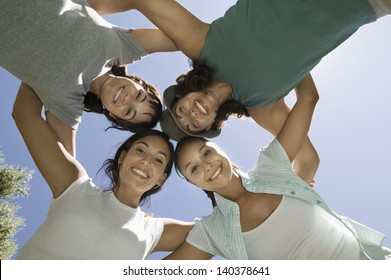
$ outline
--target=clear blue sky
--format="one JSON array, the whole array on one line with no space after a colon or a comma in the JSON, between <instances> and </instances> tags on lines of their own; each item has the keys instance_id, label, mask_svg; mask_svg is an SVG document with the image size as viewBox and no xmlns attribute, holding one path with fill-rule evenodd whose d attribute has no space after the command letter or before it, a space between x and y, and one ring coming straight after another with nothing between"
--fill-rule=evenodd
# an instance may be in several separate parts
<instances>
[{"instance_id":1,"label":"clear blue sky","mask_svg":"<svg viewBox=\"0 0 391 280\"><path fill-rule=\"evenodd\" d=\"M310 136L321 158L321 162L316 178L317 185L316 189L336 212L354 219L388 235L385 245L391 248L391 182L388 177L391 171L390 129L391 119L391 52L391 16L362 28L341 46L326 57L312 72L319 91L320 97L311 128ZM35 171L31 184L31 196L17 200L23 206L18 213L26 218L26 227L15 236L20 248L34 233L45 218L51 198L49 189L33 163L11 117L12 107L20 81L0 67L0 148L5 155L7 164L24 166ZM129 133L111 130L105 132L108 123L102 116L86 113L80 126L77 139L77 157L97 185L104 185L108 183L103 174L97 172L104 160L112 156L119 144L128 137ZM152 199L152 206L143 210L153 213L157 216L168 217L189 221L210 213L211 209L210 202L203 192L188 184L173 172L162 191ZM215 140L244 171L251 168L257 157L259 148L272 140L272 136L249 120L230 119L222 134ZM154 54L128 67L128 72L140 75L155 85L161 92L169 85L173 83L178 75L188 70L187 58L179 52L166 54ZM234 0L197 1L191 0L182 0L181 3L202 19L209 22L223 14L225 10L235 2ZM136 12L129 12L107 17L110 22L125 28L140 28L152 25ZM155 254L150 258L159 259L163 254Z\"/></svg>"}]
</instances>

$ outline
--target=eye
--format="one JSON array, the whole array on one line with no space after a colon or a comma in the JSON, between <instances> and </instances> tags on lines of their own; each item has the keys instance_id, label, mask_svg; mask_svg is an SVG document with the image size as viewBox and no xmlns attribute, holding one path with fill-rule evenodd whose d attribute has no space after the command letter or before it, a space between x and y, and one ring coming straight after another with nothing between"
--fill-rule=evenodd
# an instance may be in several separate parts
<instances>
[{"instance_id":1,"label":"eye","mask_svg":"<svg viewBox=\"0 0 391 280\"><path fill-rule=\"evenodd\" d=\"M210 150L206 150L208 151L205 151L204 156L203 154L204 158L207 158L210 154L211 153Z\"/></svg>"},{"instance_id":2,"label":"eye","mask_svg":"<svg viewBox=\"0 0 391 280\"><path fill-rule=\"evenodd\" d=\"M155 161L159 164L163 164L163 160L159 159L161 158L156 158Z\"/></svg>"},{"instance_id":3,"label":"eye","mask_svg":"<svg viewBox=\"0 0 391 280\"><path fill-rule=\"evenodd\" d=\"M144 149L142 148L136 148L136 151L143 154L144 153Z\"/></svg>"},{"instance_id":4,"label":"eye","mask_svg":"<svg viewBox=\"0 0 391 280\"><path fill-rule=\"evenodd\" d=\"M129 107L125 114L127 116L131 113L132 109L133 108Z\"/></svg>"},{"instance_id":5,"label":"eye","mask_svg":"<svg viewBox=\"0 0 391 280\"><path fill-rule=\"evenodd\" d=\"M191 169L191 173L193 174L198 170L198 166L193 166Z\"/></svg>"}]
</instances>

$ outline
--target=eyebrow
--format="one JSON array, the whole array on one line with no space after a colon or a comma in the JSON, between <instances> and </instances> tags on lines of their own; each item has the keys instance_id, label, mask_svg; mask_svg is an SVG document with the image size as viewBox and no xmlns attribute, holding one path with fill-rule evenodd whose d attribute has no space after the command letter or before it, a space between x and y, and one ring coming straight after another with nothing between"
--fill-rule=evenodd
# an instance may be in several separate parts
<instances>
[{"instance_id":1,"label":"eyebrow","mask_svg":"<svg viewBox=\"0 0 391 280\"><path fill-rule=\"evenodd\" d=\"M166 160L167 161L168 161L168 157L167 156L164 152L160 151L158 151L158 153L164 156ZM136 142L142 144L149 148L151 147L145 142L141 141L140 142Z\"/></svg>"},{"instance_id":2,"label":"eyebrow","mask_svg":"<svg viewBox=\"0 0 391 280\"><path fill-rule=\"evenodd\" d=\"M200 151L207 145L203 144L205 145L202 145L198 151L198 152L202 152ZM190 162L185 166L185 170L187 170L188 166L192 163Z\"/></svg>"}]
</instances>

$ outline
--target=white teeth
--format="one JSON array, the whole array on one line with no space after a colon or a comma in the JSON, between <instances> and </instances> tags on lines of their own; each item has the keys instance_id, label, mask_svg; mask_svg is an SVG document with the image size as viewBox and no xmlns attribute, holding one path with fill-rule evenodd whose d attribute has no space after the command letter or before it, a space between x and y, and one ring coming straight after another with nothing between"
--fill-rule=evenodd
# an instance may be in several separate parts
<instances>
[{"instance_id":1,"label":"white teeth","mask_svg":"<svg viewBox=\"0 0 391 280\"><path fill-rule=\"evenodd\" d=\"M195 103L196 105L203 114L207 114L207 110L204 108L200 102L196 101Z\"/></svg>"},{"instance_id":2,"label":"white teeth","mask_svg":"<svg viewBox=\"0 0 391 280\"><path fill-rule=\"evenodd\" d=\"M145 178L149 177L147 175L147 174L140 170L135 168L132 168L132 171L141 176Z\"/></svg>"},{"instance_id":3,"label":"white teeth","mask_svg":"<svg viewBox=\"0 0 391 280\"><path fill-rule=\"evenodd\" d=\"M121 87L121 88L117 90L117 93L116 91L113 101L115 104L122 93L123 91L123 87Z\"/></svg>"},{"instance_id":4,"label":"white teeth","mask_svg":"<svg viewBox=\"0 0 391 280\"><path fill-rule=\"evenodd\" d=\"M220 166L212 176L210 179L211 181L215 179L220 173L222 169Z\"/></svg>"}]
</instances>

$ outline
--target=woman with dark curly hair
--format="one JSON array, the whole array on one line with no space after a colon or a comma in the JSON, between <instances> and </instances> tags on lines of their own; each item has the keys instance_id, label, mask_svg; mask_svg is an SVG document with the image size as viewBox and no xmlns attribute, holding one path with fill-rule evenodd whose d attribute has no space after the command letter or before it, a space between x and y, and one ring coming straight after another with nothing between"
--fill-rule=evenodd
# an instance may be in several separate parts
<instances>
[{"instance_id":1,"label":"woman with dark curly hair","mask_svg":"<svg viewBox=\"0 0 391 280\"><path fill-rule=\"evenodd\" d=\"M170 39L157 29L143 29L131 30L117 27L107 22L101 15L125 11L123 7L109 4L113 1L93 0L33 0L29 1L15 0L5 0L0 2L0 66L33 88L44 104L49 125L53 128L63 144L71 154L75 154L75 141L76 133L83 111L105 114L114 127L136 132L154 127L162 116L162 102L155 88L140 78L127 76L123 68L117 66L129 64L139 60L150 53L166 51L176 51L177 48Z\"/></svg>"},{"instance_id":2,"label":"woman with dark curly hair","mask_svg":"<svg viewBox=\"0 0 391 280\"><path fill-rule=\"evenodd\" d=\"M229 115L240 116L250 116L255 122L275 135L279 133L290 111L283 98L317 65L322 58L351 36L358 28L375 20L391 11L391 0L296 0L292 1L276 0L239 0L223 16L208 24L201 21L173 0L132 0L133 7L141 12L172 39L181 51L192 60L200 60L188 74L177 79L179 84L166 89L163 98L167 109L160 124L163 130L173 139L178 140L187 135L210 138L219 135L221 126ZM309 138L307 137L295 161L295 170L311 181L319 163L318 155Z\"/></svg>"},{"instance_id":3,"label":"woman with dark curly hair","mask_svg":"<svg viewBox=\"0 0 391 280\"><path fill-rule=\"evenodd\" d=\"M42 104L32 89L23 83L14 104L13 117L35 163L49 186L53 196L47 218L31 239L22 248L17 259L106 259L140 260L157 251L171 251L181 244L193 224L165 218L155 218L145 214L140 208L141 203L160 190L172 171L174 148L167 135L158 130L146 130L130 137L119 147L113 159L106 160L103 168L111 180L111 188L107 190L96 186L91 180L82 165L64 149L54 132L41 115Z\"/></svg>"}]
</instances>

